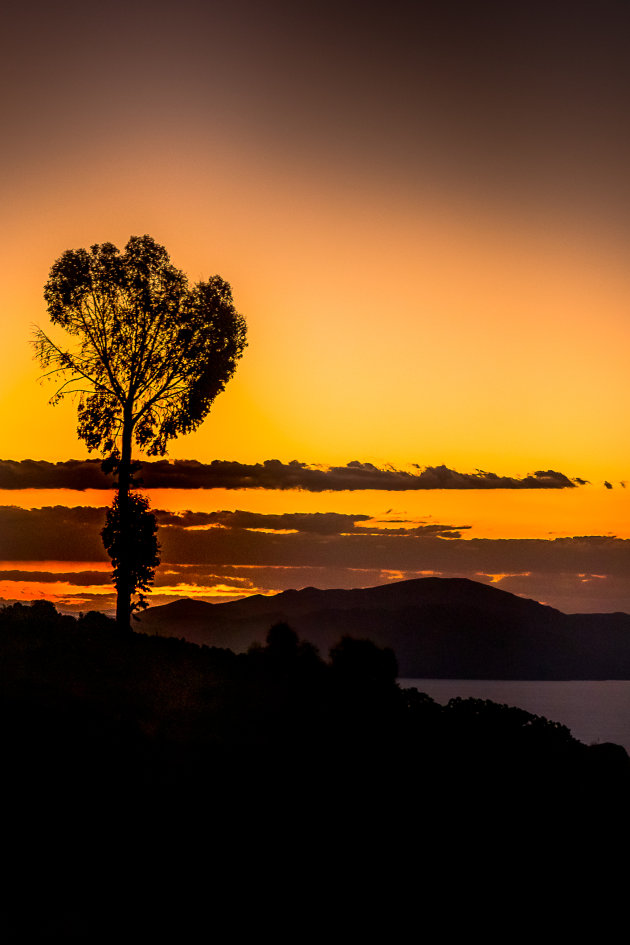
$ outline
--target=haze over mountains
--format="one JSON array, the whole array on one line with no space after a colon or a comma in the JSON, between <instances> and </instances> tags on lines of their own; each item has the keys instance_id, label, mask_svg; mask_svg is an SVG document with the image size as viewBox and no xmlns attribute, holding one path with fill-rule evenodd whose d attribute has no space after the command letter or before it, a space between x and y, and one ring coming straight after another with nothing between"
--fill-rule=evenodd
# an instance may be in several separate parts
<instances>
[{"instance_id":1,"label":"haze over mountains","mask_svg":"<svg viewBox=\"0 0 630 945\"><path fill-rule=\"evenodd\" d=\"M135 628L141 632L183 638L199 644L228 648L240 653L256 642L263 643L270 625L285 620L299 635L315 644L324 655L343 635L366 638L395 650L401 677L517 679L630 679L630 614L565 614L552 608L467 579L425 578L354 590L290 590L271 597L259 595L218 605L187 599L147 610Z\"/></svg>"}]
</instances>

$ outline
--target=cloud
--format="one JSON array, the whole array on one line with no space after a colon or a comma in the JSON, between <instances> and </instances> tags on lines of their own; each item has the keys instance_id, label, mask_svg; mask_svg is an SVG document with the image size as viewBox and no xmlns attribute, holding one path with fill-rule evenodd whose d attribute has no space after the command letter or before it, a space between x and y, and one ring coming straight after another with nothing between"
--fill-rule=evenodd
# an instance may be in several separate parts
<instances>
[{"instance_id":1,"label":"cloud","mask_svg":"<svg viewBox=\"0 0 630 945\"><path fill-rule=\"evenodd\" d=\"M553 470L537 471L524 477L508 477L481 470L470 473L460 473L445 466L425 467L413 464L418 473L391 468L381 469L372 464L353 461L344 466L321 467L313 466L294 460L288 463L273 459L262 463L250 464L218 460L206 465L192 460L143 462L141 473L143 488L207 488L243 489L254 488L287 490L298 489L314 492L331 491L376 490L393 491L445 489L547 489L574 488L587 482L578 478L570 479L564 474ZM61 488L77 490L113 488L112 478L102 472L99 460L72 460L56 463L31 460L18 461L0 460L0 489Z\"/></svg>"},{"instance_id":2,"label":"cloud","mask_svg":"<svg viewBox=\"0 0 630 945\"><path fill-rule=\"evenodd\" d=\"M59 506L36 509L24 509L11 506L0 507L0 561L109 561L101 541L100 532L104 525L106 512L105 508L80 507L70 508Z\"/></svg>"},{"instance_id":3,"label":"cloud","mask_svg":"<svg viewBox=\"0 0 630 945\"><path fill-rule=\"evenodd\" d=\"M543 539L478 539L446 538L414 531L375 532L332 535L246 531L217 528L205 530L189 530L173 527L159 533L164 561L212 565L229 562L235 565L299 566L394 570L480 572L491 574L543 571L554 574L566 571L594 573L630 573L630 541L606 537Z\"/></svg>"},{"instance_id":4,"label":"cloud","mask_svg":"<svg viewBox=\"0 0 630 945\"><path fill-rule=\"evenodd\" d=\"M286 530L324 534L338 534L354 530L356 522L370 521L370 516L362 514L322 513L294 513L264 514L239 510L233 511L193 512L189 511L174 513L159 510L155 513L160 526L203 527L218 525L228 528L253 529Z\"/></svg>"},{"instance_id":5,"label":"cloud","mask_svg":"<svg viewBox=\"0 0 630 945\"><path fill-rule=\"evenodd\" d=\"M378 522L363 514L317 513L290 513L271 515L237 510L180 514L157 511L162 564L185 564L216 568L220 566L320 567L410 570L450 570L481 571L488 574L519 573L535 570L630 574L630 540L599 536L546 539L511 539L461 538L461 530L467 526L396 521L396 528L377 528ZM99 535L105 519L105 509L79 506L74 508L58 506L30 510L9 506L0 508L0 560L5 562L34 561L108 561Z\"/></svg>"},{"instance_id":6,"label":"cloud","mask_svg":"<svg viewBox=\"0 0 630 945\"><path fill-rule=\"evenodd\" d=\"M472 474L461 474L443 465L436 467L415 467L422 470L417 477L418 481L416 488L438 489L527 489L574 488L576 484L584 484L586 480L570 479L562 473L552 470L540 470L521 478L499 476L495 473L479 470Z\"/></svg>"},{"instance_id":7,"label":"cloud","mask_svg":"<svg viewBox=\"0 0 630 945\"><path fill-rule=\"evenodd\" d=\"M268 593L301 586L340 587L366 586L430 574L465 577L488 582L567 610L630 610L630 540L604 536L583 536L549 539L463 539L459 527L396 520L394 528L378 529L379 522L364 514L306 513L267 515L239 510L208 513L157 513L163 523L159 533L162 563L158 569L152 603L183 595L225 600L254 593ZM29 510L0 506L0 597L6 600L47 596L73 609L108 608L110 572L81 566L63 567L63 562L108 562L100 538L105 509L54 507ZM19 561L42 562L41 566L20 566ZM46 562L61 562L52 572Z\"/></svg>"},{"instance_id":8,"label":"cloud","mask_svg":"<svg viewBox=\"0 0 630 945\"><path fill-rule=\"evenodd\" d=\"M293 513L267 514L244 511L182 512L171 512L155 510L157 521L161 527L204 528L215 526L232 529L299 532L320 535L365 534L414 534L439 535L443 537L459 537L461 531L472 526L454 526L431 523L415 525L408 523L406 528L382 528L383 522L379 522L364 514L326 513ZM393 524L406 524L399 520L395 520Z\"/></svg>"},{"instance_id":9,"label":"cloud","mask_svg":"<svg viewBox=\"0 0 630 945\"><path fill-rule=\"evenodd\" d=\"M55 463L45 461L28 459L22 461L0 460L0 488L8 490L33 488L38 489L47 489L60 488L76 490L95 489L112 489L112 478L101 471L101 460L71 460Z\"/></svg>"},{"instance_id":10,"label":"cloud","mask_svg":"<svg viewBox=\"0 0 630 945\"><path fill-rule=\"evenodd\" d=\"M9 581L29 583L65 583L79 587L113 584L111 571L64 571L26 570L13 569L11 570L0 570L0 582Z\"/></svg>"}]
</instances>

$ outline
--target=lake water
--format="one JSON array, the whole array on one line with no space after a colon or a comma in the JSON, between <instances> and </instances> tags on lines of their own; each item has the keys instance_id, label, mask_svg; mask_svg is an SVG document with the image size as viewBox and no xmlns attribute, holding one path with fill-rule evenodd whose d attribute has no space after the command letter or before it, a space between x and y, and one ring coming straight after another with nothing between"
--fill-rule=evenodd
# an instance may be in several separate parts
<instances>
[{"instance_id":1,"label":"lake water","mask_svg":"<svg viewBox=\"0 0 630 945\"><path fill-rule=\"evenodd\" d=\"M438 703L445 704L453 697L489 699L494 702L518 707L532 713L566 725L575 737L586 744L612 742L622 745L630 754L630 681L530 681L431 679L398 679L403 688L414 687L430 696Z\"/></svg>"}]
</instances>

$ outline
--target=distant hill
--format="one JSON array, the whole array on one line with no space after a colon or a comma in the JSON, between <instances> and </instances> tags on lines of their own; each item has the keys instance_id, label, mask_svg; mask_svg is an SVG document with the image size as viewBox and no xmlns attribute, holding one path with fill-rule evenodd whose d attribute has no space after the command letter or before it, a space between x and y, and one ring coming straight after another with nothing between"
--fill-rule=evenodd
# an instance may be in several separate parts
<instances>
[{"instance_id":1,"label":"distant hill","mask_svg":"<svg viewBox=\"0 0 630 945\"><path fill-rule=\"evenodd\" d=\"M425 578L354 590L293 589L270 597L258 595L220 605L186 599L147 610L135 628L144 633L179 637L194 642L243 652L254 642L262 643L271 624L286 620L301 636L315 644L324 655L344 635L367 638L395 650L401 677L521 679L630 679L630 614L569 614L468 579Z\"/></svg>"}]
</instances>

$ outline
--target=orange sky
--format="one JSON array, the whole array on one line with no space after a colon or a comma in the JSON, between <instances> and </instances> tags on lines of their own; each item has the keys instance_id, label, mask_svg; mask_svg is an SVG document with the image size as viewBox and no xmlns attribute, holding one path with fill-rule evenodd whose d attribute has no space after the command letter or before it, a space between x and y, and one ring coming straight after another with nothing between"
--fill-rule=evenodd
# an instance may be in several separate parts
<instances>
[{"instance_id":1,"label":"orange sky","mask_svg":"<svg viewBox=\"0 0 630 945\"><path fill-rule=\"evenodd\" d=\"M507 538L610 534L629 538L628 498L618 483L630 477L627 440L630 283L627 168L630 149L625 93L628 84L624 10L573 4L570 18L535 2L527 12L499 4L462 5L452 21L435 5L395 4L386 23L367 6L359 22L350 4L304 5L236 3L229 11L187 0L183 4L155 3L150 21L139 1L98 21L88 5L9 15L4 38L6 145L2 159L3 217L0 235L0 422L3 458L59 461L87 455L76 435L75 405L48 406L29 344L33 324L48 327L42 292L51 264L64 250L110 240L122 248L131 234L151 233L194 282L216 272L232 283L236 307L247 318L249 345L233 379L198 432L171 443L170 457L258 462L270 458L311 463L442 464L467 473L479 468L514 477L549 468L592 483L570 491L381 494L230 493L154 496L153 507L381 513L391 508L410 519L471 525L470 537ZM49 499L11 494L1 504L45 504ZM103 504L102 495L68 497L68 504ZM173 14L188 26L183 35L172 29Z\"/></svg>"},{"instance_id":2,"label":"orange sky","mask_svg":"<svg viewBox=\"0 0 630 945\"><path fill-rule=\"evenodd\" d=\"M589 479L623 479L628 469L624 432L628 391L626 353L630 348L630 279L625 262L609 255L609 246L593 247L564 220L545 220L539 243L516 214L499 216L480 206L474 219L457 220L454 206L412 205L376 207L373 225L359 211L369 199L369 189L338 207L335 193L323 191L302 218L278 181L273 189L279 201L273 214L251 178L221 179L221 194L217 202L208 173L183 177L195 200L182 194L161 203L160 227L151 229L194 280L216 270L232 282L236 303L248 321L249 346L234 378L200 431L172 444L171 457L252 461L273 457L311 462L442 463L467 472L479 467L517 476L542 466ZM146 179L122 183L116 225L102 223L112 196L105 193L95 207L83 188L67 195L57 229L33 240L34 223L20 206L21 220L5 218L5 241L1 253L6 270L0 303L5 314L1 410L5 457L59 460L86 454L76 437L76 411L71 402L52 411L46 402L53 389L39 386L28 343L33 323L48 325L41 294L50 264L64 249L103 238L122 246L130 233L150 228L141 222L160 185ZM128 211L131 194L139 189L147 204L145 214ZM248 189L247 206L232 206L230 189ZM218 237L207 234L204 222L211 208Z\"/></svg>"}]
</instances>

